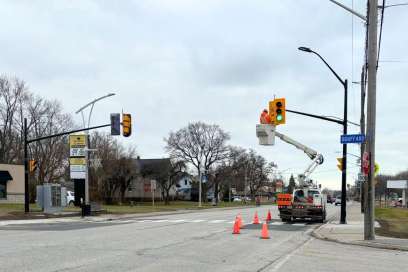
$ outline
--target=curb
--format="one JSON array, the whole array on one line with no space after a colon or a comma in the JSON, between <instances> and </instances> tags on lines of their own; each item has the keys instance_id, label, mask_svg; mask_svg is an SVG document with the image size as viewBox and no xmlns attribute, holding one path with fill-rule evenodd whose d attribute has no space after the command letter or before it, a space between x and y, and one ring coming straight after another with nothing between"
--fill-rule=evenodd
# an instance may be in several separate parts
<instances>
[{"instance_id":1,"label":"curb","mask_svg":"<svg viewBox=\"0 0 408 272\"><path fill-rule=\"evenodd\" d=\"M346 241L325 236L319 233L320 229L322 229L328 223L332 222L337 217L335 216L334 216L324 224L316 229L312 231L311 236L319 240L333 242L346 245L364 246L367 247L380 249L395 250L404 251L408 251L408 246L403 246L392 244L386 244L380 243L373 241Z\"/></svg>"}]
</instances>

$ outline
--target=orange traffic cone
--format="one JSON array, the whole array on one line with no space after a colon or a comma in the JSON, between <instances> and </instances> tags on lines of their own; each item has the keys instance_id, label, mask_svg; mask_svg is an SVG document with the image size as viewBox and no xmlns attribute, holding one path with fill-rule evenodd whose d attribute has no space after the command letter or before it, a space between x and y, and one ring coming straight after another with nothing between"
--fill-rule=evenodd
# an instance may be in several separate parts
<instances>
[{"instance_id":1,"label":"orange traffic cone","mask_svg":"<svg viewBox=\"0 0 408 272\"><path fill-rule=\"evenodd\" d=\"M237 218L238 218L238 225L240 229L241 229L243 225L242 220L241 214L239 214Z\"/></svg>"},{"instance_id":2,"label":"orange traffic cone","mask_svg":"<svg viewBox=\"0 0 408 272\"><path fill-rule=\"evenodd\" d=\"M268 231L268 227L265 221L262 226L261 239L270 239Z\"/></svg>"},{"instance_id":3,"label":"orange traffic cone","mask_svg":"<svg viewBox=\"0 0 408 272\"><path fill-rule=\"evenodd\" d=\"M260 224L257 212L255 212L253 223L254 224Z\"/></svg>"},{"instance_id":4,"label":"orange traffic cone","mask_svg":"<svg viewBox=\"0 0 408 272\"><path fill-rule=\"evenodd\" d=\"M240 234L240 232L239 221L237 217L234 223L233 229L233 233L231 234Z\"/></svg>"},{"instance_id":5,"label":"orange traffic cone","mask_svg":"<svg viewBox=\"0 0 408 272\"><path fill-rule=\"evenodd\" d=\"M266 221L271 221L272 219L270 210L268 210L268 212L267 216Z\"/></svg>"}]
</instances>

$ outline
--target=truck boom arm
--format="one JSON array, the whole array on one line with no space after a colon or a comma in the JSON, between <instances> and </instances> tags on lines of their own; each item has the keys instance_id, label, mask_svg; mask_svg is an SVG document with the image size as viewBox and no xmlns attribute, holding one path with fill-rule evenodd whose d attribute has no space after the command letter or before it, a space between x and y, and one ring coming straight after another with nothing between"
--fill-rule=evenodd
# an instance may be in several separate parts
<instances>
[{"instance_id":1,"label":"truck boom arm","mask_svg":"<svg viewBox=\"0 0 408 272\"><path fill-rule=\"evenodd\" d=\"M281 139L283 141L290 144L303 151L308 156L313 160L319 155L318 152L302 144L283 134L276 131L275 130L275 135Z\"/></svg>"},{"instance_id":2,"label":"truck boom arm","mask_svg":"<svg viewBox=\"0 0 408 272\"><path fill-rule=\"evenodd\" d=\"M306 178L313 172L318 165L322 164L324 160L323 156L316 151L302 144L283 134L276 131L275 130L275 135L285 142L292 145L301 150L308 156L312 159L312 162L304 172L302 175L299 175L301 179L302 180L299 181L303 183Z\"/></svg>"}]
</instances>

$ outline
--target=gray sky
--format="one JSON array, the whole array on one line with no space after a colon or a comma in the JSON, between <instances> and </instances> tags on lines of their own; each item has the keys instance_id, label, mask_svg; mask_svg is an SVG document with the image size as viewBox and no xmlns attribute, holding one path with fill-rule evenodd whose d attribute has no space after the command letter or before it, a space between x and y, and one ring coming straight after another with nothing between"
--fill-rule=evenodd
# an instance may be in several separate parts
<instances>
[{"instance_id":1,"label":"gray sky","mask_svg":"<svg viewBox=\"0 0 408 272\"><path fill-rule=\"evenodd\" d=\"M31 91L48 98L60 100L67 112L74 113L79 107L93 99L112 91L118 95L97 103L92 120L93 125L108 123L110 112L131 112L133 117L133 135L122 142L136 144L139 155L145 158L165 156L163 139L172 130L177 130L193 120L218 124L231 134L231 144L254 149L271 161L277 162L280 170L288 169L285 176L302 172L311 161L300 151L278 140L273 147L258 147L255 131L260 112L274 96L286 97L287 108L318 114L343 117L343 90L341 85L317 57L298 51L297 46L308 46L320 52L341 76L352 81L359 81L361 67L363 63L364 23L326 0L246 1L191 1L184 0L162 1L33 1L0 0L0 72L25 79ZM381 62L378 73L377 160L383 173L395 173L408 168L407 91L406 93L408 59L406 52L408 41L406 33L408 7L386 9L380 59L406 62ZM342 126L287 113L287 125L279 126L278 130L321 152L325 157L325 162L312 176L325 187L340 188L341 174L336 165L341 149L339 141ZM349 96L349 120L359 122L360 86L352 83ZM354 157L349 157L348 183L353 183L358 171ZM352 6L361 13L365 13L365 1L342 0L344 4ZM349 153L358 154L358 145L349 145ZM358 132L359 127L349 126L350 133ZM77 122L81 121L80 116L74 116Z\"/></svg>"}]
</instances>

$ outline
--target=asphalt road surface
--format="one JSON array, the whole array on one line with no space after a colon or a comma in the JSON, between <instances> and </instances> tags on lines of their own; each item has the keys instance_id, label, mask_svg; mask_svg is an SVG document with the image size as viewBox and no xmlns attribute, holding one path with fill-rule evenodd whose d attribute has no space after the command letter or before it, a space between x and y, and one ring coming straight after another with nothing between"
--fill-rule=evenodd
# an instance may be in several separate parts
<instances>
[{"instance_id":1,"label":"asphalt road surface","mask_svg":"<svg viewBox=\"0 0 408 272\"><path fill-rule=\"evenodd\" d=\"M191 213L118 220L107 222L90 222L86 221L49 224L9 225L0 227L0 271L185 271L346 271L406 271L407 266L408 252L403 252L344 245L317 240L310 236L311 231L321 224L304 221L287 224L280 223L276 206L264 206L260 208L252 208L228 210L209 210ZM269 208L272 212L273 219L269 226L270 239L260 239L261 226L251 224L255 210L263 221ZM241 213L244 220L244 227L239 235L232 235L233 222L237 213ZM328 218L339 211L339 207L329 205Z\"/></svg>"}]
</instances>

